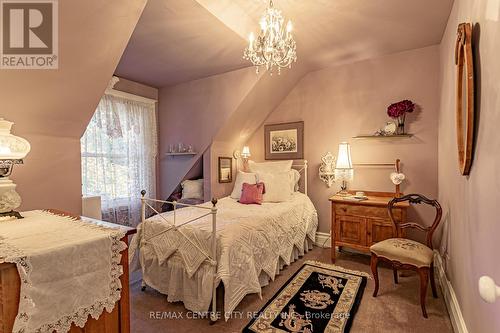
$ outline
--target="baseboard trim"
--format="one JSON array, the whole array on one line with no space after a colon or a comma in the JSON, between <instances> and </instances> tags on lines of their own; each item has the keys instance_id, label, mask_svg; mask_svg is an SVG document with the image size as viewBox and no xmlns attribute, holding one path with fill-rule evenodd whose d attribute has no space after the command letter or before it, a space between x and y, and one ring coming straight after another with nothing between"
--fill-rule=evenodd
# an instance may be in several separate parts
<instances>
[{"instance_id":1,"label":"baseboard trim","mask_svg":"<svg viewBox=\"0 0 500 333\"><path fill-rule=\"evenodd\" d=\"M330 233L318 232L316 233L316 237L315 246L316 246L324 248L330 248L331 246L331 244Z\"/></svg>"},{"instance_id":2,"label":"baseboard trim","mask_svg":"<svg viewBox=\"0 0 500 333\"><path fill-rule=\"evenodd\" d=\"M448 279L445 273L443 262L441 255L436 251L435 252L434 259L437 276L440 285L444 296L445 303L449 313L451 322L455 333L468 333L468 332L457 298L452 285Z\"/></svg>"}]
</instances>

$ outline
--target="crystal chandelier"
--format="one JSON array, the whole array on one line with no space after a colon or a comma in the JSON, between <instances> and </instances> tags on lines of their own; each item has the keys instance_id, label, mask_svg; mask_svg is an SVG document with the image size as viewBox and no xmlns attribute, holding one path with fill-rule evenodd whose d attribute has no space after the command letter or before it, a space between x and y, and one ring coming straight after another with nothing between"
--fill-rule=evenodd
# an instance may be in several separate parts
<instances>
[{"instance_id":1,"label":"crystal chandelier","mask_svg":"<svg viewBox=\"0 0 500 333\"><path fill-rule=\"evenodd\" d=\"M269 6L260 21L260 34L256 39L252 32L249 37L249 44L244 53L243 58L252 62L256 67L257 74L259 71L259 67L265 65L267 70L272 74L275 66L279 75L281 68L286 67L291 68L291 64L297 60L296 51L296 43L292 36L292 24L290 19L284 28L284 20L281 11L275 8L272 0L270 0Z\"/></svg>"}]
</instances>

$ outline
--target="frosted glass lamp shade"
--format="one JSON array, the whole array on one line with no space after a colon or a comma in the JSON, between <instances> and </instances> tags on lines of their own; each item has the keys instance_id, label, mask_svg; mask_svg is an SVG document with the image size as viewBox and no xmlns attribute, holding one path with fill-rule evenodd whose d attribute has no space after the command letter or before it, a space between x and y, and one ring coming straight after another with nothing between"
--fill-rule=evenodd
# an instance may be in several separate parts
<instances>
[{"instance_id":1,"label":"frosted glass lamp shade","mask_svg":"<svg viewBox=\"0 0 500 333\"><path fill-rule=\"evenodd\" d=\"M352 181L354 177L354 170L352 169L335 169L334 173L336 181Z\"/></svg>"},{"instance_id":2,"label":"frosted glass lamp shade","mask_svg":"<svg viewBox=\"0 0 500 333\"><path fill-rule=\"evenodd\" d=\"M243 158L247 158L251 156L249 147L248 146L244 146L241 153L241 157Z\"/></svg>"},{"instance_id":3,"label":"frosted glass lamp shade","mask_svg":"<svg viewBox=\"0 0 500 333\"><path fill-rule=\"evenodd\" d=\"M0 160L20 160L26 157L29 152L31 148L29 142L25 139L14 135L10 133L12 126L15 123L0 118Z\"/></svg>"}]
</instances>

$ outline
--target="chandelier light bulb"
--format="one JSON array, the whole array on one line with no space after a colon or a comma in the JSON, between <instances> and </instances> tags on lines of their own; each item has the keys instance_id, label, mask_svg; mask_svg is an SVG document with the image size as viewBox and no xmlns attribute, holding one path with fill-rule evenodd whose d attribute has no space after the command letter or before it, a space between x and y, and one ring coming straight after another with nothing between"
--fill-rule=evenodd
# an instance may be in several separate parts
<instances>
[{"instance_id":1,"label":"chandelier light bulb","mask_svg":"<svg viewBox=\"0 0 500 333\"><path fill-rule=\"evenodd\" d=\"M252 51L253 51L254 47L253 49L254 40L255 42L255 37L253 33L250 33L249 36L249 50Z\"/></svg>"},{"instance_id":2,"label":"chandelier light bulb","mask_svg":"<svg viewBox=\"0 0 500 333\"><path fill-rule=\"evenodd\" d=\"M260 27L262 32L265 32L267 29L267 23L265 19L265 17L261 17L263 18L260 21Z\"/></svg>"},{"instance_id":3,"label":"chandelier light bulb","mask_svg":"<svg viewBox=\"0 0 500 333\"><path fill-rule=\"evenodd\" d=\"M293 25L290 19L287 24L287 31L288 33L292 32L293 28Z\"/></svg>"}]
</instances>

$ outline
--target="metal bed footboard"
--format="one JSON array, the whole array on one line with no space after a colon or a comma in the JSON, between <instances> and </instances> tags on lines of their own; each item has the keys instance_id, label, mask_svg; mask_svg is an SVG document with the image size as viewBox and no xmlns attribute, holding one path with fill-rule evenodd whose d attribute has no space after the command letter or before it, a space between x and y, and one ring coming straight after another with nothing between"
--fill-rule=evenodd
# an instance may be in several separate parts
<instances>
[{"instance_id":1,"label":"metal bed footboard","mask_svg":"<svg viewBox=\"0 0 500 333\"><path fill-rule=\"evenodd\" d=\"M212 278L213 282L212 303L212 310L210 314L211 321L214 322L218 320L217 310L216 293L217 286L216 281L218 264L217 251L216 226L217 226L217 199L213 198L211 201L213 207L207 207L203 206L179 203L176 201L167 201L150 198L145 197L147 191L143 190L141 193L141 223L144 223L146 219L146 207L150 208L168 224L168 227L164 230L145 239L144 242L149 242L153 239L171 230L176 230L202 254L208 260L209 264L213 266L213 274ZM188 235L182 232L181 228L209 215L212 215L212 228L211 253L208 253L191 240ZM177 225L176 220L176 211L180 207L190 207L208 211L208 212ZM173 205L173 224L169 221L149 203L167 203ZM143 279L142 284L143 291L146 285ZM145 224L142 224L144 229Z\"/></svg>"}]
</instances>

